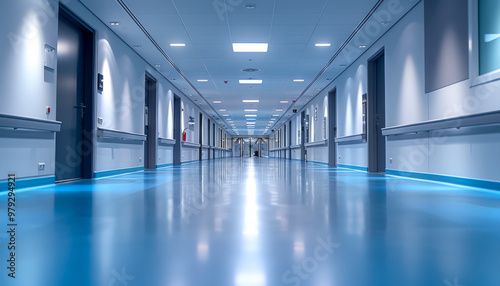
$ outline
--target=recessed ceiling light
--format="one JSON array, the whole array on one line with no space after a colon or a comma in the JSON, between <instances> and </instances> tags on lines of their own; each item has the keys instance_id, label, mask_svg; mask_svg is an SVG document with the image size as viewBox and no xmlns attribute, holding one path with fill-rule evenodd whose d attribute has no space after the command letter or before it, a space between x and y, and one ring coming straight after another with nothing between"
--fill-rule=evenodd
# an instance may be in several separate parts
<instances>
[{"instance_id":1,"label":"recessed ceiling light","mask_svg":"<svg viewBox=\"0 0 500 286\"><path fill-rule=\"evenodd\" d=\"M196 81L200 82L208 82L208 80L206 79L200 79Z\"/></svg>"},{"instance_id":2,"label":"recessed ceiling light","mask_svg":"<svg viewBox=\"0 0 500 286\"><path fill-rule=\"evenodd\" d=\"M243 72L256 72L260 71L260 69L254 68L245 68L240 70Z\"/></svg>"},{"instance_id":3,"label":"recessed ceiling light","mask_svg":"<svg viewBox=\"0 0 500 286\"><path fill-rule=\"evenodd\" d=\"M222 115L225 117L229 117L231 115L227 114Z\"/></svg>"},{"instance_id":4,"label":"recessed ceiling light","mask_svg":"<svg viewBox=\"0 0 500 286\"><path fill-rule=\"evenodd\" d=\"M156 64L155 67L158 68L162 66L160 64Z\"/></svg>"},{"instance_id":5,"label":"recessed ceiling light","mask_svg":"<svg viewBox=\"0 0 500 286\"><path fill-rule=\"evenodd\" d=\"M222 102L220 101L213 101L214 104L220 104Z\"/></svg>"},{"instance_id":6,"label":"recessed ceiling light","mask_svg":"<svg viewBox=\"0 0 500 286\"><path fill-rule=\"evenodd\" d=\"M120 24L120 22L110 22L110 25L113 26L119 26Z\"/></svg>"},{"instance_id":7,"label":"recessed ceiling light","mask_svg":"<svg viewBox=\"0 0 500 286\"><path fill-rule=\"evenodd\" d=\"M268 43L233 43L233 51L236 52L267 52L268 50Z\"/></svg>"},{"instance_id":8,"label":"recessed ceiling light","mask_svg":"<svg viewBox=\"0 0 500 286\"><path fill-rule=\"evenodd\" d=\"M281 115L277 114L273 114L274 117L279 117Z\"/></svg>"},{"instance_id":9,"label":"recessed ceiling light","mask_svg":"<svg viewBox=\"0 0 500 286\"><path fill-rule=\"evenodd\" d=\"M297 82L304 82L304 79L295 79L292 81Z\"/></svg>"},{"instance_id":10,"label":"recessed ceiling light","mask_svg":"<svg viewBox=\"0 0 500 286\"><path fill-rule=\"evenodd\" d=\"M317 47L329 47L332 45L329 43L318 43L314 45Z\"/></svg>"},{"instance_id":11,"label":"recessed ceiling light","mask_svg":"<svg viewBox=\"0 0 500 286\"><path fill-rule=\"evenodd\" d=\"M173 43L169 45L172 47L185 47L186 45L182 43Z\"/></svg>"},{"instance_id":12,"label":"recessed ceiling light","mask_svg":"<svg viewBox=\"0 0 500 286\"><path fill-rule=\"evenodd\" d=\"M359 48L366 48L368 46L364 45L360 45Z\"/></svg>"},{"instance_id":13,"label":"recessed ceiling light","mask_svg":"<svg viewBox=\"0 0 500 286\"><path fill-rule=\"evenodd\" d=\"M227 111L225 110L227 109L221 109L218 111L223 112Z\"/></svg>"},{"instance_id":14,"label":"recessed ceiling light","mask_svg":"<svg viewBox=\"0 0 500 286\"><path fill-rule=\"evenodd\" d=\"M257 115L250 114L246 114L245 117L257 117Z\"/></svg>"},{"instance_id":15,"label":"recessed ceiling light","mask_svg":"<svg viewBox=\"0 0 500 286\"><path fill-rule=\"evenodd\" d=\"M280 103L281 103L285 104L289 102L287 101L280 101Z\"/></svg>"},{"instance_id":16,"label":"recessed ceiling light","mask_svg":"<svg viewBox=\"0 0 500 286\"><path fill-rule=\"evenodd\" d=\"M277 112L282 112L284 110L282 109L276 109Z\"/></svg>"},{"instance_id":17,"label":"recessed ceiling light","mask_svg":"<svg viewBox=\"0 0 500 286\"><path fill-rule=\"evenodd\" d=\"M259 110L255 109L246 109L243 111L248 112L256 112Z\"/></svg>"},{"instance_id":18,"label":"recessed ceiling light","mask_svg":"<svg viewBox=\"0 0 500 286\"><path fill-rule=\"evenodd\" d=\"M259 103L259 100L244 100L241 102L246 103Z\"/></svg>"},{"instance_id":19,"label":"recessed ceiling light","mask_svg":"<svg viewBox=\"0 0 500 286\"><path fill-rule=\"evenodd\" d=\"M256 5L254 4L247 4L245 7L245 8L250 9L255 9L256 7Z\"/></svg>"},{"instance_id":20,"label":"recessed ceiling light","mask_svg":"<svg viewBox=\"0 0 500 286\"><path fill-rule=\"evenodd\" d=\"M248 122L245 124L250 125L254 125L257 123L253 122Z\"/></svg>"},{"instance_id":21,"label":"recessed ceiling light","mask_svg":"<svg viewBox=\"0 0 500 286\"><path fill-rule=\"evenodd\" d=\"M262 84L263 81L261 80L255 80L249 79L251 80L239 80L239 83L242 84Z\"/></svg>"}]
</instances>

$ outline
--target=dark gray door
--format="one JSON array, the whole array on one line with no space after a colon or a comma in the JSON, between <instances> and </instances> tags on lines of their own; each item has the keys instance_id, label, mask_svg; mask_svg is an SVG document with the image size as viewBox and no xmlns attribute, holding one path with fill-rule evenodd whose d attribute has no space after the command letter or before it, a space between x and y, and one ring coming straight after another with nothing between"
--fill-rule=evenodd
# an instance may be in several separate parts
<instances>
[{"instance_id":1,"label":"dark gray door","mask_svg":"<svg viewBox=\"0 0 500 286\"><path fill-rule=\"evenodd\" d=\"M203 150L204 152L203 145L203 135L204 137L203 128L203 116L200 112L199 115L199 142L200 146L199 153L199 160L202 161L203 159Z\"/></svg>"},{"instance_id":2,"label":"dark gray door","mask_svg":"<svg viewBox=\"0 0 500 286\"><path fill-rule=\"evenodd\" d=\"M84 83L85 70L84 69L84 35L82 30L63 17L59 17L58 53L57 78L57 120L62 122L62 126L61 130L56 137L56 181L65 181L83 178L83 118L85 110L84 97L85 90Z\"/></svg>"},{"instance_id":3,"label":"dark gray door","mask_svg":"<svg viewBox=\"0 0 500 286\"><path fill-rule=\"evenodd\" d=\"M207 121L208 126L207 127L207 137L208 141L207 145L212 146L211 139L212 135L211 134L211 122L209 118ZM212 149L210 148L207 150L208 154L208 159L213 159L213 156L211 152Z\"/></svg>"},{"instance_id":4,"label":"dark gray door","mask_svg":"<svg viewBox=\"0 0 500 286\"><path fill-rule=\"evenodd\" d=\"M335 138L337 137L336 116L336 88L328 93L328 129L329 161L329 166L336 166L336 147Z\"/></svg>"},{"instance_id":5,"label":"dark gray door","mask_svg":"<svg viewBox=\"0 0 500 286\"><path fill-rule=\"evenodd\" d=\"M305 146L306 140L306 126L305 122L306 118L305 112L304 110L301 114L301 125L300 130L301 156L301 160L304 161L306 160L306 150Z\"/></svg>"},{"instance_id":6,"label":"dark gray door","mask_svg":"<svg viewBox=\"0 0 500 286\"><path fill-rule=\"evenodd\" d=\"M182 134L181 125L181 100L178 96L174 95L174 135L175 141L173 159L173 164L176 165L180 165L181 163L181 143L182 139L181 138Z\"/></svg>"},{"instance_id":7,"label":"dark gray door","mask_svg":"<svg viewBox=\"0 0 500 286\"><path fill-rule=\"evenodd\" d=\"M385 59L383 51L369 61L369 84L368 107L368 130L369 158L369 172L385 172L386 166L386 142L385 138L382 134L382 129L385 128Z\"/></svg>"},{"instance_id":8,"label":"dark gray door","mask_svg":"<svg viewBox=\"0 0 500 286\"><path fill-rule=\"evenodd\" d=\"M385 138L382 134L382 129L385 128L385 58L383 55L376 61L376 117L377 151L377 172L385 172L386 166L386 143Z\"/></svg>"},{"instance_id":9,"label":"dark gray door","mask_svg":"<svg viewBox=\"0 0 500 286\"><path fill-rule=\"evenodd\" d=\"M145 134L147 137L145 144L144 159L145 157L145 169L156 169L156 143L157 141L156 136L157 132L156 111L156 80L152 77L146 74L145 83L145 106L144 110L145 120L144 118L145 126Z\"/></svg>"}]
</instances>

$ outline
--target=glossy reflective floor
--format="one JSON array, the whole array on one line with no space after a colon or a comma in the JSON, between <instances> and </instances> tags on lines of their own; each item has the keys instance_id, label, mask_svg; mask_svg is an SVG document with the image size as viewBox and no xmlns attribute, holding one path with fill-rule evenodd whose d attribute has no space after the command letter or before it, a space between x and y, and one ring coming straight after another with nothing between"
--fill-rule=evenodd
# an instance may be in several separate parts
<instances>
[{"instance_id":1,"label":"glossy reflective floor","mask_svg":"<svg viewBox=\"0 0 500 286\"><path fill-rule=\"evenodd\" d=\"M500 285L500 193L436 183L398 178L287 160L248 158L217 160L99 179L24 190L19 192L17 279L8 279L5 264L7 252L5 230L0 237L1 271L0 285L45 286L109 285L181 286L185 285L250 286L303 285L444 285L449 286ZM2 211L7 197L3 192L0 197Z\"/></svg>"}]
</instances>

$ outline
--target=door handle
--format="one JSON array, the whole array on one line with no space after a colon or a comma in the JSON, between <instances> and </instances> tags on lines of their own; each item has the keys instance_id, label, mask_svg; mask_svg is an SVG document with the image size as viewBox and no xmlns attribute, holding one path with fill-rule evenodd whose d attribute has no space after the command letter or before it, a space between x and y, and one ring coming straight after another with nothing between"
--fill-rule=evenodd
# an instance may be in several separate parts
<instances>
[{"instance_id":1,"label":"door handle","mask_svg":"<svg viewBox=\"0 0 500 286\"><path fill-rule=\"evenodd\" d=\"M82 102L82 104L78 106L74 106L74 108L82 109L86 109L86 107Z\"/></svg>"}]
</instances>

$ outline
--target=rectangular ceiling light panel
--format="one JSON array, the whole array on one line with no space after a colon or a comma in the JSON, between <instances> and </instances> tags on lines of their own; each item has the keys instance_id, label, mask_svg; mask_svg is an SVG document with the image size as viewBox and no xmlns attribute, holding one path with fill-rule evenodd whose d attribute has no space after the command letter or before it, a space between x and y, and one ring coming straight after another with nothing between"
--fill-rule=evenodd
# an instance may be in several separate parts
<instances>
[{"instance_id":1,"label":"rectangular ceiling light panel","mask_svg":"<svg viewBox=\"0 0 500 286\"><path fill-rule=\"evenodd\" d=\"M239 83L242 84L262 84L263 81L261 80L239 80Z\"/></svg>"},{"instance_id":2,"label":"rectangular ceiling light panel","mask_svg":"<svg viewBox=\"0 0 500 286\"><path fill-rule=\"evenodd\" d=\"M264 53L268 51L268 44L266 43L233 43L233 51L236 52L257 52Z\"/></svg>"}]
</instances>

